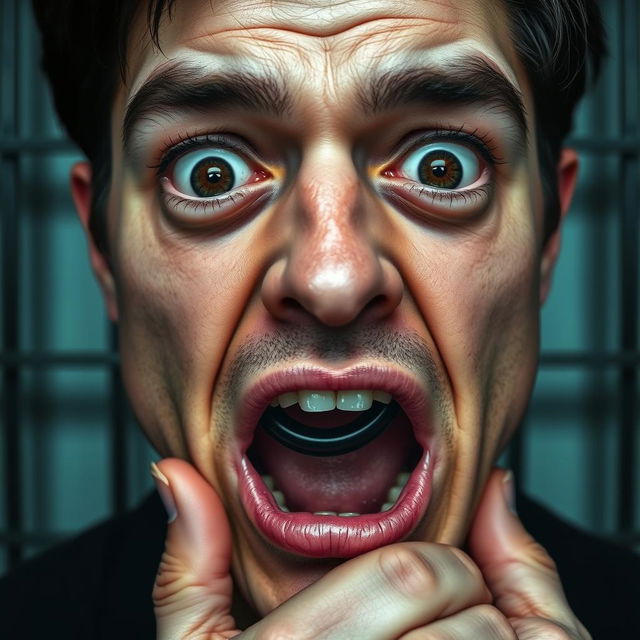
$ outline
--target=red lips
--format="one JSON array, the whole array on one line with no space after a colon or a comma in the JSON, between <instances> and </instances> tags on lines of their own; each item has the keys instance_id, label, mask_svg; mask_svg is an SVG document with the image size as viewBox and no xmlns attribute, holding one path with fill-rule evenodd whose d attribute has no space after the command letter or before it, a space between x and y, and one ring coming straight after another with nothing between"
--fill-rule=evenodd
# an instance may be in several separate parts
<instances>
[{"instance_id":1,"label":"red lips","mask_svg":"<svg viewBox=\"0 0 640 640\"><path fill-rule=\"evenodd\" d=\"M405 538L416 528L426 511L431 493L432 466L435 460L433 421L429 399L421 387L412 377L391 367L360 366L338 372L309 367L296 367L274 373L259 380L248 392L238 422L238 440L240 444L236 465L241 501L249 519L260 534L277 547L295 554L312 557L348 558ZM247 455L260 416L273 398L288 391L296 391L301 389L335 390L377 389L390 393L409 419L416 443L422 448L422 454L407 483L393 507L387 511L351 516L318 515L301 510L282 511ZM379 451L379 456L386 456L385 451ZM371 468L375 471L376 467L374 459ZM286 456L276 462L286 462Z\"/></svg>"},{"instance_id":2,"label":"red lips","mask_svg":"<svg viewBox=\"0 0 640 640\"><path fill-rule=\"evenodd\" d=\"M400 540L409 535L416 526L424 514L431 495L431 478L430 455L427 451L412 474L408 483L395 506L390 511L351 517L331 516L318 516L308 512L284 512L279 509L272 496L247 458L243 458L240 469L240 497L250 519L256 527L266 538L277 546L292 553L313 557L349 558Z\"/></svg>"}]
</instances>

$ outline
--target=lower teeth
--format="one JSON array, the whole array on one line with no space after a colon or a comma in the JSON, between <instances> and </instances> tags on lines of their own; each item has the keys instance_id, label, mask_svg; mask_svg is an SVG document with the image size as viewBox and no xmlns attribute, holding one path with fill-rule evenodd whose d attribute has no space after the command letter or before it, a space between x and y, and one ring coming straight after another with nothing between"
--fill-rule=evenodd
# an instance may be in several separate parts
<instances>
[{"instance_id":1,"label":"lower teeth","mask_svg":"<svg viewBox=\"0 0 640 640\"><path fill-rule=\"evenodd\" d=\"M396 478L396 483L389 490L387 496L387 502L383 503L379 512L386 512L393 508L408 481L410 474L407 472L400 472ZM291 512L286 504L285 497L282 491L276 489L273 477L268 475L261 475L265 485L270 491L277 505L282 512ZM357 512L316 511L313 515L322 516L329 516L352 517L360 516L361 514Z\"/></svg>"}]
</instances>

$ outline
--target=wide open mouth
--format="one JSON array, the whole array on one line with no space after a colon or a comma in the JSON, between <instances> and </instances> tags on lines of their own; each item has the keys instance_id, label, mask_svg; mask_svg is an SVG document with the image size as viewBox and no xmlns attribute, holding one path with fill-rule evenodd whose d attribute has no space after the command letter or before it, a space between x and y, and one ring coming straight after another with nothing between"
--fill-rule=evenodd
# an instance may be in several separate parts
<instances>
[{"instance_id":1,"label":"wide open mouth","mask_svg":"<svg viewBox=\"0 0 640 640\"><path fill-rule=\"evenodd\" d=\"M379 390L331 391L300 390L284 393L275 398L260 420L247 456L282 512L303 512L317 516L341 516L345 519L392 510L401 497L411 475L422 456L423 449L416 440L410 420L390 394Z\"/></svg>"}]
</instances>

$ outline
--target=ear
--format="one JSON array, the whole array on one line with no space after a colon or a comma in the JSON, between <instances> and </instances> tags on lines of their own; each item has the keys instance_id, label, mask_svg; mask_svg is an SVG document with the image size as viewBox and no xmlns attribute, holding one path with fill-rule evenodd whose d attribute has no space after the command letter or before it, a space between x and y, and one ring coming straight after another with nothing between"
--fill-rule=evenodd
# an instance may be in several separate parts
<instances>
[{"instance_id":1,"label":"ear","mask_svg":"<svg viewBox=\"0 0 640 640\"><path fill-rule=\"evenodd\" d=\"M92 192L92 172L91 165L87 162L80 162L73 165L70 175L71 191L77 213L79 217L87 238L91 265L101 287L109 316L114 323L118 321L117 301L114 280L106 256L97 247L92 233L89 226L91 212Z\"/></svg>"},{"instance_id":2,"label":"ear","mask_svg":"<svg viewBox=\"0 0 640 640\"><path fill-rule=\"evenodd\" d=\"M577 179L579 162L577 154L573 149L562 149L557 168L557 177L558 195L560 207L560 219L555 230L547 240L543 248L541 260L540 303L542 305L546 299L550 290L552 274L556 263L560 248L561 232L562 224L567 213L572 199Z\"/></svg>"}]
</instances>

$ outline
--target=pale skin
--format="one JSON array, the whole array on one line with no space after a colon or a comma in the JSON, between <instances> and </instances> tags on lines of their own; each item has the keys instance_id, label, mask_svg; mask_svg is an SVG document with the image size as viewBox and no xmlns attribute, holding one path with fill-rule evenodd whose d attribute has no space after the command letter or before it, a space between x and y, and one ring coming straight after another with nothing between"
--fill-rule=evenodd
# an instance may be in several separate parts
<instances>
[{"instance_id":1,"label":"pale skin","mask_svg":"<svg viewBox=\"0 0 640 640\"><path fill-rule=\"evenodd\" d=\"M500 4L489 2L353 2L253 3L240 0L196 1L180 2L160 30L161 52L147 44L144 14L132 28L126 81L118 89L112 111L112 173L108 207L109 255L100 254L89 235L91 259L112 318L119 323L124 377L135 411L149 439L166 460L160 463L162 492L176 503L178 516L171 524L154 592L159 638L360 638L589 638L567 604L553 563L526 533L506 503L511 483L491 467L523 415L536 371L539 307L547 294L559 246L559 230L544 242L540 179L534 140L535 118L526 75L514 53ZM250 525L239 499L233 434L248 389L269 371L252 370L233 389L228 381L234 360L251 339L293 327L329 337L347 329L354 338L371 325L379 331L418 335L433 358L439 399L431 418L437 441L431 500L425 514L406 538L343 563L316 561L274 548ZM417 65L440 66L470 56L484 59L520 94L524 108L524 140L513 115L484 104L402 104L365 114L358 102L358 90L371 76ZM295 97L284 114L268 113L250 106L155 112L134 125L127 150L121 142L126 111L143 86L178 61L192 63L204 77L225 70L272 76ZM240 137L252 146L251 164L259 167L251 191L221 205L176 198L175 175L152 168L162 160L162 148L206 134ZM463 131L485 141L499 161L479 157L475 179L457 200L412 191L399 142L436 131ZM330 361L299 349L274 366L293 368L307 362L335 373L356 366L376 366L392 373L402 365L376 358ZM87 229L92 185L90 166L82 162L72 170L72 190L81 221ZM578 168L575 153L564 150L557 166L562 215L568 210ZM401 371L431 394L419 370ZM268 199L252 198L262 188ZM467 540L469 556L458 550Z\"/></svg>"}]
</instances>

